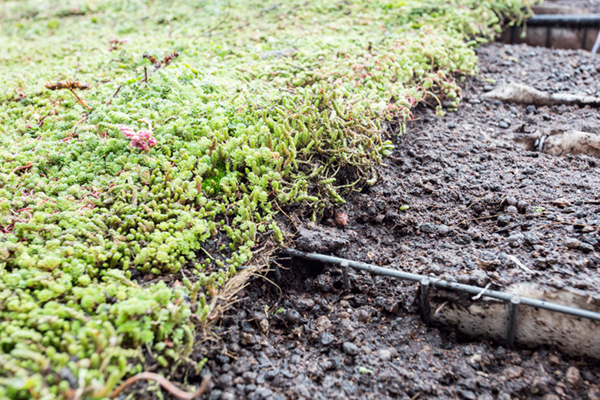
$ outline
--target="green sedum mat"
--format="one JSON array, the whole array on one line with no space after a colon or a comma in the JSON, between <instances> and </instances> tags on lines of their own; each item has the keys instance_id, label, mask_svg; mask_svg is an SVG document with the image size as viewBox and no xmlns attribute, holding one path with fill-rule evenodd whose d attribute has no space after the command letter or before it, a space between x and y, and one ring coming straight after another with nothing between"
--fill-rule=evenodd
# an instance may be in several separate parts
<instances>
[{"instance_id":1,"label":"green sedum mat","mask_svg":"<svg viewBox=\"0 0 600 400\"><path fill-rule=\"evenodd\" d=\"M157 363L167 375L179 365L198 372L204 363L192 352L199 328L210 312L210 295L252 259L252 247L282 241L285 234L273 219L280 206L301 206L318 216L324 209L343 202L343 196L354 184L338 177L338 172L352 167L361 183L373 184L377 178L371 166L380 162L393 148L381 123L410 120L414 104L425 102L442 112L440 104L458 106L460 91L454 78L478 73L473 46L497 32L501 14L520 22L533 0L330 1L326 0L278 2L231 0L180 1L120 0L94 1L0 0L0 399L106 398L120 381ZM144 277L176 273L183 267L188 277L181 285L144 284ZM91 85L89 89L74 91L92 110L88 111L70 91L46 89L71 80ZM154 138L137 146L129 136L140 130ZM168 65L153 66L152 56L159 61L172 52L179 52Z\"/></svg>"}]
</instances>

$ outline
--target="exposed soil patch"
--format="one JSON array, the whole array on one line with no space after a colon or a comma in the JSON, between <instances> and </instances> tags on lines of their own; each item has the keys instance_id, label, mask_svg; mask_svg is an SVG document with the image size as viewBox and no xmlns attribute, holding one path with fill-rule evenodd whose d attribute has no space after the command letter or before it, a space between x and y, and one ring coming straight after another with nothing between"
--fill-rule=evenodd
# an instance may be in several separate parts
<instances>
[{"instance_id":1,"label":"exposed soil patch","mask_svg":"<svg viewBox=\"0 0 600 400\"><path fill-rule=\"evenodd\" d=\"M350 216L346 228L336 227L332 217L314 225L307 221L299 233L298 246L305 250L324 251L347 258L481 286L491 282L492 288L501 289L518 282L534 282L556 288L574 287L600 299L599 254L600 194L600 158L586 155L558 157L525 150L503 138L507 132L531 132L544 128L566 127L591 132L599 131L600 111L587 107L536 107L483 100L482 94L494 86L483 78L495 79L497 85L507 81L524 81L541 89L596 94L598 86L587 78L596 76L596 59L587 53L520 46L492 45L479 50L482 77L465 82L465 101L458 112L437 119L430 109L420 109L406 136L397 138L395 154L379 170L379 183L367 191L353 195L346 205L329 213L342 212ZM547 398L599 398L600 369L595 361L565 356L550 348L508 350L496 343L468 339L452 330L424 326L419 315L416 284L350 271L351 290L343 290L341 268L304 262L279 260L287 268L278 287L257 278L243 294L244 300L224 319L220 333L225 343L206 366L215 377L215 387L208 398L316 398L459 398L472 399ZM562 79L566 69L572 75L568 80ZM511 256L516 257L526 268L519 267Z\"/></svg>"},{"instance_id":2,"label":"exposed soil patch","mask_svg":"<svg viewBox=\"0 0 600 400\"><path fill-rule=\"evenodd\" d=\"M491 283L491 288L503 290L513 283L532 282L554 288L575 288L589 294L591 299L600 300L600 173L600 157L584 155L561 157L521 149L517 144L503 139L508 132L532 133L539 129L567 128L600 133L600 110L568 106L536 107L483 100L482 94L497 84L517 80L547 91L581 92L598 95L597 59L586 52L499 45L480 48L481 77L465 82L465 101L459 110L438 119L430 109L420 109L406 136L395 138L396 149L387 166L378 167L379 182L374 187L352 196L347 203L316 224L305 221L299 233L298 246L305 250L323 251L347 258L481 286ZM257 277L241 295L242 300L224 317L218 331L222 342L205 353L210 358L202 373L212 373L214 388L205 398L216 399L441 398L487 399L564 398L600 398L598 361L565 356L550 348L508 350L494 342L465 339L454 330L424 325L419 316L416 284L350 271L351 289L344 291L340 267L281 259L282 277L278 287ZM333 223L333 214L342 212L349 216L347 225Z\"/></svg>"}]
</instances>

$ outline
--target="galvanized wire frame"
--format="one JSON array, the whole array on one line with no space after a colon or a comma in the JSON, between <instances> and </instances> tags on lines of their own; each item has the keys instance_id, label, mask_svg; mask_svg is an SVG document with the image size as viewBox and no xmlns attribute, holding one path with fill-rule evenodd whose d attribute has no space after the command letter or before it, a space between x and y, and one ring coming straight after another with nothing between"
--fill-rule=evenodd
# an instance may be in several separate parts
<instances>
[{"instance_id":1,"label":"galvanized wire frame","mask_svg":"<svg viewBox=\"0 0 600 400\"><path fill-rule=\"evenodd\" d=\"M475 295L490 297L504 301L508 306L508 315L506 339L507 346L512 346L515 340L518 311L520 305L538 308L592 320L600 321L600 313L541 300L516 295L484 288L452 282L432 277L395 270L361 262L315 253L308 253L286 247L282 252L288 255L321 262L341 265L343 269L344 288L349 289L348 268L366 271L375 274L420 282L421 310L424 322L429 322L430 316L429 301L428 297L430 286L450 290L455 290Z\"/></svg>"}]
</instances>

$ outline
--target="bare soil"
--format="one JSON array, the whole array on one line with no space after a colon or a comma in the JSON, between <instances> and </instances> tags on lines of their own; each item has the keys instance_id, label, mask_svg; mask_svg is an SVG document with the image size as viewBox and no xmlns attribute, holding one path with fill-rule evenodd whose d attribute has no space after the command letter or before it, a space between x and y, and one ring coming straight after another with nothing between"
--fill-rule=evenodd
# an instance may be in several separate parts
<instances>
[{"instance_id":1,"label":"bare soil","mask_svg":"<svg viewBox=\"0 0 600 400\"><path fill-rule=\"evenodd\" d=\"M599 95L600 60L586 52L503 45L492 45L479 49L481 76L464 81L464 102L460 109L438 119L430 108L419 109L405 136L395 137L396 149L386 166L378 167L379 183L351 196L347 204L328 214L343 212L349 216L348 226L338 229L330 218L315 224L301 219L296 247L471 284L501 289L515 282L534 282L558 288L574 287L600 299L600 236L600 158L586 155L558 157L524 149L504 139L509 133L568 127L589 132L600 132L600 111L588 107L566 106L540 107L485 101L482 94L505 82L520 81L542 90ZM341 398L370 399L462 398L466 399L599 398L600 367L596 360L569 357L552 348L507 349L496 343L464 337L451 329L426 326L419 316L416 284L351 271L351 290L343 290L341 268L281 257L282 277L278 285L257 277L241 295L242 299L223 320L219 332L221 341L204 370L213 374L215 384L207 399L318 399ZM517 257L527 270L514 263L508 255ZM581 245L577 248L564 246L575 240Z\"/></svg>"},{"instance_id":2,"label":"bare soil","mask_svg":"<svg viewBox=\"0 0 600 400\"><path fill-rule=\"evenodd\" d=\"M519 81L543 90L600 95L600 59L584 51L559 50L495 44L479 49L481 75L464 81L464 101L459 110L437 118L431 108L419 108L405 136L394 135L395 126L389 127L396 145L395 153L378 169L379 183L351 196L343 207L328 212L325 219L314 224L296 210L286 210L298 219L288 228L297 232L296 247L445 279L501 290L516 282L534 282L556 288L577 288L600 300L600 157L583 155L558 157L526 150L505 139L511 133L530 133L540 129L567 128L600 133L600 111L595 108L571 106L536 107L484 100L483 93L504 82ZM600 366L597 360L565 355L550 347L509 349L485 339L464 337L452 329L424 325L419 315L417 286L413 283L351 271L351 290L343 290L341 268L280 257L281 278L275 286L276 274L254 279L240 295L241 300L225 315L217 329L219 342L207 344L196 356L210 358L202 373L214 376L207 399L548 399L600 398ZM336 212L349 215L347 227L335 227L332 217ZM199 381L200 377L187 376L187 382ZM510 255L527 267L521 268Z\"/></svg>"}]
</instances>

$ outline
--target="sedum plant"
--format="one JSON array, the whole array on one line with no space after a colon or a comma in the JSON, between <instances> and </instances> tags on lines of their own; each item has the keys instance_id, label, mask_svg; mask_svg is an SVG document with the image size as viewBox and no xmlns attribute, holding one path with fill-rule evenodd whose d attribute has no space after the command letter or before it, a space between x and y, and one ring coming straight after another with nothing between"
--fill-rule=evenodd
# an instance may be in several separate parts
<instances>
[{"instance_id":1,"label":"sedum plant","mask_svg":"<svg viewBox=\"0 0 600 400\"><path fill-rule=\"evenodd\" d=\"M442 113L442 104L457 108L461 97L456 78L478 73L473 46L494 36L504 15L513 24L523 19L532 0L463 0L289 1L275 5L265 1L129 1L28 0L0 3L0 399L107 398L120 380L156 364L166 373L181 365L197 373L204 362L193 351L201 326L211 314L209 298L241 267L251 262L257 244L281 242L286 234L274 217L281 206L301 206L317 215L330 205L344 202L344 194L356 184L373 184L377 178L372 168L393 150L383 124L394 119L404 126L417 103L425 103ZM146 279L176 273L183 268L187 272L182 282L146 284ZM85 81L86 102L57 88L82 88ZM350 167L357 172L358 182L346 182L337 172Z\"/></svg>"}]
</instances>

